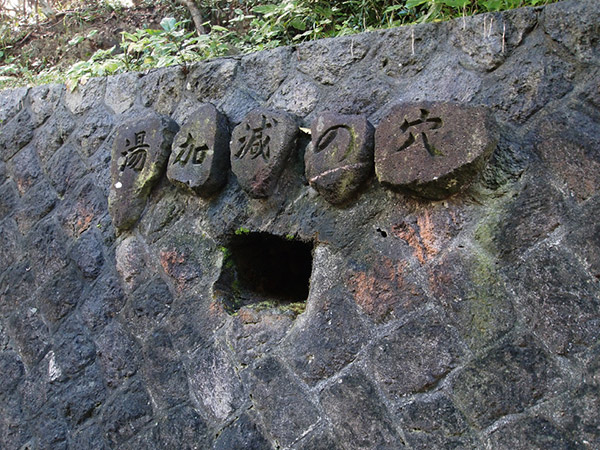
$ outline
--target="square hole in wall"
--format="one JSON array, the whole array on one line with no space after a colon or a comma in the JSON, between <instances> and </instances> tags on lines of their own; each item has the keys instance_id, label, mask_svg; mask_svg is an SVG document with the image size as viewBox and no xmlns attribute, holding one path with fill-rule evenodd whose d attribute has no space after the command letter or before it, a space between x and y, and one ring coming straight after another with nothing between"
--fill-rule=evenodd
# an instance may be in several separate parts
<instances>
[{"instance_id":1,"label":"square hole in wall","mask_svg":"<svg viewBox=\"0 0 600 450\"><path fill-rule=\"evenodd\" d=\"M233 314L243 306L254 305L258 307L287 307L297 313L302 312L309 293L309 284L312 266L313 243L264 233L241 232L231 237L227 245L223 247L224 259L220 276L215 286L215 293L222 298L226 311Z\"/></svg>"}]
</instances>

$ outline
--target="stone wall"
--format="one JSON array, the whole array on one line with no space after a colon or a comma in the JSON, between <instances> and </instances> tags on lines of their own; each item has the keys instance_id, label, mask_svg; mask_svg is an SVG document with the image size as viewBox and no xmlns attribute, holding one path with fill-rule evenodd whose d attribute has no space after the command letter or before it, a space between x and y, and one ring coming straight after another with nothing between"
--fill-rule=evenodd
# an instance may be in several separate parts
<instances>
[{"instance_id":1,"label":"stone wall","mask_svg":"<svg viewBox=\"0 0 600 450\"><path fill-rule=\"evenodd\" d=\"M596 0L582 0L309 43L241 57L222 58L195 65L91 80L71 93L59 84L0 93L0 447L4 449L205 448L227 449L600 448L600 224L600 83L600 13ZM222 118L209 155L228 150L229 133L268 127L244 117L259 107L291 120L288 144L274 144L270 151L287 151L258 185L253 177L266 167L223 160L211 189L194 191L171 183L164 172L172 139L187 148L173 133L199 117ZM361 175L355 179L314 155L347 135L319 135L337 123L352 131ZM163 149L143 181L122 174L144 163L121 150L132 147L132 124L151 118L164 135L136 143ZM495 148L480 147L481 164L469 166L473 134L481 132ZM427 149L430 153L414 165L383 159L416 152ZM427 143L422 133L438 133L439 117L451 132L444 140ZM395 131L403 116L414 127L413 144ZM235 154L263 157L266 147L245 147L238 141ZM481 125L471 107L488 114L495 125ZM319 176L328 170L345 175L321 184ZM400 180L408 167L419 169L412 181ZM463 155L434 166L453 151ZM453 191L448 172L462 189ZM131 190L120 196L117 184Z\"/></svg>"}]
</instances>

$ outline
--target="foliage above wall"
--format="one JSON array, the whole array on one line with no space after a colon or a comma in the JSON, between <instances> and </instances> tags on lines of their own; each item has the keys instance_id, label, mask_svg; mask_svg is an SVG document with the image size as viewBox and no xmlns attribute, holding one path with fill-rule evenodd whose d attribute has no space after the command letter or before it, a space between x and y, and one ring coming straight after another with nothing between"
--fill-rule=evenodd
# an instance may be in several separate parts
<instances>
[{"instance_id":1,"label":"foliage above wall","mask_svg":"<svg viewBox=\"0 0 600 450\"><path fill-rule=\"evenodd\" d=\"M72 88L94 76L103 76L130 71L143 71L151 68L180 65L185 69L189 63L228 54L248 53L320 38L347 35L365 31L419 23L446 20L457 17L527 6L536 6L550 3L556 0L349 0L338 2L319 0L286 0L271 3L260 0L211 0L204 2L201 8L190 8L195 21L189 20L187 10L175 5L195 3L172 0L164 0L155 4L142 1L134 2L148 8L169 8L175 17L165 17L157 28L144 26L132 32L121 31L121 42L113 46L104 45L69 67L51 62L53 58L43 55L20 54L19 48L26 37L14 32L20 28L17 18L8 14L0 2L1 23L0 30L0 88L56 82L65 82ZM47 23L64 20L74 14L81 15L84 24L87 20L91 27L97 25L92 18L104 17L109 14L131 14L118 1L96 0L83 10L55 12L61 6L57 1ZM98 32L95 28L90 28L77 34L65 44L66 53L94 40ZM198 23L198 10L206 21L194 29L193 23ZM31 15L20 20L31 20Z\"/></svg>"}]
</instances>

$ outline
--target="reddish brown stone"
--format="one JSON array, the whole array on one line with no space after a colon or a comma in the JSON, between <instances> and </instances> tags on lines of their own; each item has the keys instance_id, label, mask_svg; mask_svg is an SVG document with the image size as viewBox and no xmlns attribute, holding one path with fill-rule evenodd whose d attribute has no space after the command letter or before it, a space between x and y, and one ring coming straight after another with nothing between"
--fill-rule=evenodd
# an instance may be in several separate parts
<instances>
[{"instance_id":1,"label":"reddish brown stone","mask_svg":"<svg viewBox=\"0 0 600 450\"><path fill-rule=\"evenodd\" d=\"M229 132L226 118L212 104L207 104L195 111L174 138L173 149L169 161L167 172L167 176L172 183L182 187L200 195L209 195L215 193L226 183L229 166Z\"/></svg>"},{"instance_id":2,"label":"reddish brown stone","mask_svg":"<svg viewBox=\"0 0 600 450\"><path fill-rule=\"evenodd\" d=\"M448 103L417 103L396 105L380 123L375 134L375 171L380 182L391 189L408 191L429 199L443 199L458 192L476 177L490 157L496 145L492 132L491 119L486 109Z\"/></svg>"},{"instance_id":3,"label":"reddish brown stone","mask_svg":"<svg viewBox=\"0 0 600 450\"><path fill-rule=\"evenodd\" d=\"M130 228L139 218L146 205L146 200L151 188L163 172L169 156L172 139L178 128L177 124L167 117L152 113L131 120L122 124L117 130L112 151L111 172L111 187L109 199L109 209L115 228L122 230Z\"/></svg>"},{"instance_id":4,"label":"reddish brown stone","mask_svg":"<svg viewBox=\"0 0 600 450\"><path fill-rule=\"evenodd\" d=\"M364 115L343 115L331 113L325 113L316 118L311 127L312 144L305 154L306 172L310 185L314 188L329 202L333 204L343 204L352 198L363 183L373 173L373 139L374 129Z\"/></svg>"},{"instance_id":5,"label":"reddish brown stone","mask_svg":"<svg viewBox=\"0 0 600 450\"><path fill-rule=\"evenodd\" d=\"M239 125L233 130L231 144L231 167L242 188L253 198L263 198L269 196L277 183L295 143L295 139L298 128L294 119L286 113L258 109L249 113Z\"/></svg>"}]
</instances>

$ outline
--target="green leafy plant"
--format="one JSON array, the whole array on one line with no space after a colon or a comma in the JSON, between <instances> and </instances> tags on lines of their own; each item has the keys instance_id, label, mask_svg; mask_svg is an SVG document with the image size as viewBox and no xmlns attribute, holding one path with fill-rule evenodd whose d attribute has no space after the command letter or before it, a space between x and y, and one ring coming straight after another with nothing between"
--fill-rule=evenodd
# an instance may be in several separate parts
<instances>
[{"instance_id":1,"label":"green leafy plant","mask_svg":"<svg viewBox=\"0 0 600 450\"><path fill-rule=\"evenodd\" d=\"M49 67L45 61L33 60L23 55L19 58L9 55L11 46L10 25L0 25L0 89L19 85L66 81L71 90L91 77L110 75L127 71L144 71L152 68L179 65L186 71L193 62L232 53L246 53L320 38L346 35L365 31L409 24L442 20L483 12L490 12L524 6L536 6L546 4L556 0L346 0L338 2L319 0L286 0L266 2L258 0L206 0L202 5L203 14L209 19L203 26L208 32L200 35L190 27L190 21L166 17L161 21L159 29L144 28L131 32L123 32L120 45L106 50L97 50L88 60L77 62L66 70ZM73 37L66 45L71 47L93 38L97 31L93 31ZM123 13L122 7L105 0L94 0L100 9ZM96 10L85 10L80 12L83 21L100 13Z\"/></svg>"}]
</instances>

